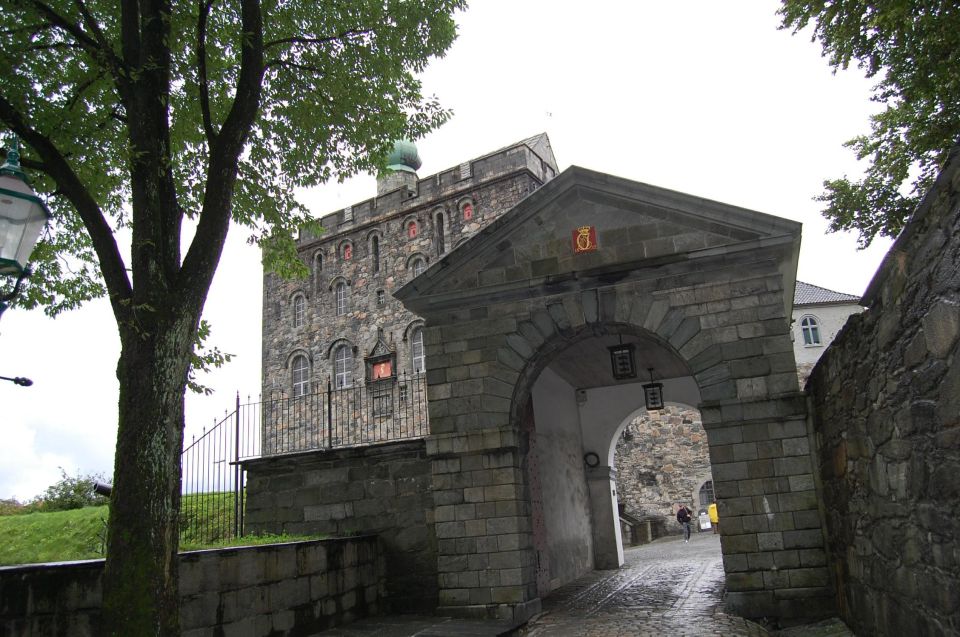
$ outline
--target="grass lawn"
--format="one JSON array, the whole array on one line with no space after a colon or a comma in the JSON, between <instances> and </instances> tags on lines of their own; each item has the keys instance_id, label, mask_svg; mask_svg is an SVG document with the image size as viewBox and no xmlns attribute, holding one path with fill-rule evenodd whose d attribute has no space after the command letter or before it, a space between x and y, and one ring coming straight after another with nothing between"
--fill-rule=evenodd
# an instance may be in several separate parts
<instances>
[{"instance_id":1,"label":"grass lawn","mask_svg":"<svg viewBox=\"0 0 960 637\"><path fill-rule=\"evenodd\" d=\"M108 506L100 506L64 511L0 516L0 537L4 538L0 545L0 566L104 558L102 547L106 529L104 522L108 516ZM181 536L180 547L182 551L212 548L288 542L321 538L323 536L297 536L275 535L232 537L233 493L212 493L184 496L181 506Z\"/></svg>"},{"instance_id":2,"label":"grass lawn","mask_svg":"<svg viewBox=\"0 0 960 637\"><path fill-rule=\"evenodd\" d=\"M108 515L108 506L101 506L64 511L0 516L0 537L4 538L0 545L0 565L6 565L102 558L101 545L105 530L104 521Z\"/></svg>"}]
</instances>

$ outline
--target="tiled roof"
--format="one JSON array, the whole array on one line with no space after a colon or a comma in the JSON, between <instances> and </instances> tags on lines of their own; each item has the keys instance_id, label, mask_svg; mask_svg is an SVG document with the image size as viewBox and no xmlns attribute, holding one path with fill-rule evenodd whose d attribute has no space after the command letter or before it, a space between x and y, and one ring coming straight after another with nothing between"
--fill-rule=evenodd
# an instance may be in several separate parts
<instances>
[{"instance_id":1,"label":"tiled roof","mask_svg":"<svg viewBox=\"0 0 960 637\"><path fill-rule=\"evenodd\" d=\"M806 305L836 303L859 303L860 297L834 291L821 287L799 281L796 281L794 300L794 305Z\"/></svg>"}]
</instances>

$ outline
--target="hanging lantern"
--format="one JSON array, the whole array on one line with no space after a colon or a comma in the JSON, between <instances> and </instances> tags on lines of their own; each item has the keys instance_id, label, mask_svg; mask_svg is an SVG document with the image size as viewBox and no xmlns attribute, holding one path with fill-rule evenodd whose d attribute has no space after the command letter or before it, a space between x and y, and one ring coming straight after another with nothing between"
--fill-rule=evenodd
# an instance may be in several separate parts
<instances>
[{"instance_id":1,"label":"hanging lantern","mask_svg":"<svg viewBox=\"0 0 960 637\"><path fill-rule=\"evenodd\" d=\"M653 382L653 368L648 368L651 382L642 386L644 394L645 405L647 410L658 410L663 409L664 405L663 396L663 387L662 383L657 383Z\"/></svg>"},{"instance_id":2,"label":"hanging lantern","mask_svg":"<svg viewBox=\"0 0 960 637\"><path fill-rule=\"evenodd\" d=\"M635 347L633 343L623 344L622 342L618 345L608 347L610 354L613 378L617 380L636 378L637 374L634 351Z\"/></svg>"}]
</instances>

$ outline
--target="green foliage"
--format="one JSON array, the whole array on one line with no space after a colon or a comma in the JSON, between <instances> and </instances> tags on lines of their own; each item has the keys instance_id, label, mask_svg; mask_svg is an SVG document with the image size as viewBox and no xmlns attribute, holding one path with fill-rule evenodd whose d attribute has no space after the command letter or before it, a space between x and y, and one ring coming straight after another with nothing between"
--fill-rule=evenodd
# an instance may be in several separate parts
<instances>
[{"instance_id":1,"label":"green foliage","mask_svg":"<svg viewBox=\"0 0 960 637\"><path fill-rule=\"evenodd\" d=\"M377 170L397 137L419 138L449 117L434 98L424 98L415 73L450 46L457 31L451 14L466 5L464 0L353 0L345 3L263 0L253 3L262 16L262 64L254 65L256 114L248 130L227 131L239 94L247 36L241 26L240 3L221 5L174 0L162 15L170 34L156 58L130 59L121 38L120 4L103 0L53 0L43 3L15 0L0 15L0 99L0 121L19 133L24 144L22 161L38 191L45 194L54 218L31 261L35 271L18 304L27 307L42 306L51 316L108 292L97 263L103 256L90 239L91 222L77 214L77 199L36 146L46 143L57 149L114 231L134 228L138 212L130 207L136 161L148 151L135 151L131 137L132 99L125 91L162 66L167 84L153 87L167 114L166 130L155 130L166 167L172 171L178 210L188 218L200 217L213 180L229 179L230 175L210 173L218 151L216 135L225 132L242 136L244 152L239 156L238 177L230 202L233 220L250 228L252 240L288 238L311 219L306 209L294 199L294 189L312 186L367 170ZM36 136L22 134L28 127Z\"/></svg>"},{"instance_id":2,"label":"green foliage","mask_svg":"<svg viewBox=\"0 0 960 637\"><path fill-rule=\"evenodd\" d=\"M15 499L0 499L0 516L22 514L27 512L27 505L18 501Z\"/></svg>"},{"instance_id":3,"label":"green foliage","mask_svg":"<svg viewBox=\"0 0 960 637\"><path fill-rule=\"evenodd\" d=\"M94 481L107 482L102 474L81 475L71 476L61 467L61 479L52 485L48 486L43 494L39 496L31 503L34 509L42 512L61 511L90 507L102 506L108 503L108 499L93 492Z\"/></svg>"},{"instance_id":4,"label":"green foliage","mask_svg":"<svg viewBox=\"0 0 960 637\"><path fill-rule=\"evenodd\" d=\"M205 373L213 369L219 368L232 360L233 354L225 353L216 347L208 348L205 343L210 334L211 326L206 320L201 320L199 325L191 358L191 364L188 372L187 387L192 391L199 394L212 395L213 389L199 383L196 378L198 373Z\"/></svg>"},{"instance_id":5,"label":"green foliage","mask_svg":"<svg viewBox=\"0 0 960 637\"><path fill-rule=\"evenodd\" d=\"M872 99L885 105L885 110L871 118L871 133L855 137L845 144L854 150L858 159L870 161L863 178L857 182L846 177L824 181L825 192L817 199L825 204L824 214L830 221L830 230L858 230L860 247L867 247L876 236L896 236L943 164L951 147L960 141L960 4L938 0L887 0L867 3L861 0L785 0L779 11L783 27L798 31L813 23L813 39L819 41L832 67L845 70L853 62L877 81Z\"/></svg>"}]
</instances>

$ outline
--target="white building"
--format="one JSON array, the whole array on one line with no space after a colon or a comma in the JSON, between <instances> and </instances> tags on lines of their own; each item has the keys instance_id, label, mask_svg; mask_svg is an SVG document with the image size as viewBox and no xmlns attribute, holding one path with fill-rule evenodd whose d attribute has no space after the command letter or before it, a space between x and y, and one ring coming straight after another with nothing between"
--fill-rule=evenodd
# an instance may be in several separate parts
<instances>
[{"instance_id":1,"label":"white building","mask_svg":"<svg viewBox=\"0 0 960 637\"><path fill-rule=\"evenodd\" d=\"M831 290L799 281L797 281L794 296L794 302L792 314L792 335L799 379L801 388L805 385L808 376L824 351L844 325L850 315L864 311L860 301L860 297Z\"/></svg>"}]
</instances>

